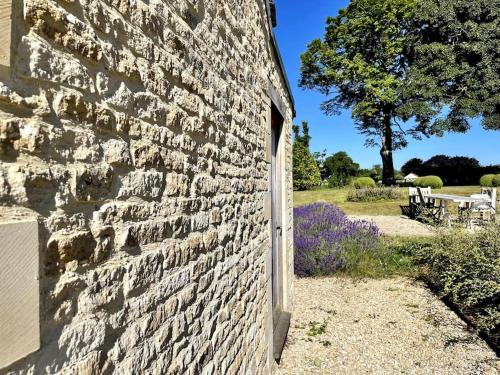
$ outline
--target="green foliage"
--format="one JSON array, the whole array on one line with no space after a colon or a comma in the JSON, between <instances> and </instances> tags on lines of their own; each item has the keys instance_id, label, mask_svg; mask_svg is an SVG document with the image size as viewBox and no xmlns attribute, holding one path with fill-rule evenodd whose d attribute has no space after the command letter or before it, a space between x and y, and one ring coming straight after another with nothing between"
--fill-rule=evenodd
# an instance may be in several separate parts
<instances>
[{"instance_id":1,"label":"green foliage","mask_svg":"<svg viewBox=\"0 0 500 375\"><path fill-rule=\"evenodd\" d=\"M324 334L328 325L327 319L326 321L325 319L322 323L315 321L310 321L308 324L309 328L307 332L307 335L313 337L315 336Z\"/></svg>"},{"instance_id":2,"label":"green foliage","mask_svg":"<svg viewBox=\"0 0 500 375\"><path fill-rule=\"evenodd\" d=\"M357 189L375 188L376 186L376 184L374 180L370 177L359 177L353 181L353 186Z\"/></svg>"},{"instance_id":3,"label":"green foliage","mask_svg":"<svg viewBox=\"0 0 500 375\"><path fill-rule=\"evenodd\" d=\"M341 273L354 279L371 278L384 278L399 275L408 275L413 274L415 269L412 258L404 253L400 252L398 248L394 248L386 243L381 242L378 247L369 251L362 251L356 246L346 246L342 255L342 259L345 265ZM391 239L385 239L390 243Z\"/></svg>"},{"instance_id":4,"label":"green foliage","mask_svg":"<svg viewBox=\"0 0 500 375\"><path fill-rule=\"evenodd\" d=\"M492 225L473 234L463 230L454 230L450 232L444 232L435 237L432 245L419 248L412 254L416 262L422 266L422 276L438 290L444 298L455 305L465 316L469 317L481 332L488 335L497 348L500 348L500 225Z\"/></svg>"},{"instance_id":5,"label":"green foliage","mask_svg":"<svg viewBox=\"0 0 500 375\"><path fill-rule=\"evenodd\" d=\"M400 189L393 187L374 187L376 188L353 189L349 191L346 200L348 202L370 202L385 201L398 200L402 199L403 195Z\"/></svg>"},{"instance_id":6,"label":"green foliage","mask_svg":"<svg viewBox=\"0 0 500 375\"><path fill-rule=\"evenodd\" d=\"M414 173L418 175L422 173L421 172L424 163L422 159L417 158L413 158L409 160L402 166L401 170L404 175L407 175L411 173Z\"/></svg>"},{"instance_id":7,"label":"green foliage","mask_svg":"<svg viewBox=\"0 0 500 375\"><path fill-rule=\"evenodd\" d=\"M487 129L500 129L500 75L498 35L500 28L500 0L419 0L413 23L411 41L407 47L407 53L411 67L405 94L410 95L420 92L422 101L431 100L436 104L436 108L444 115L432 124L431 131L438 134L450 130L464 132L471 128L468 119L481 116L483 125ZM420 101L415 101L414 105L420 105Z\"/></svg>"},{"instance_id":8,"label":"green foliage","mask_svg":"<svg viewBox=\"0 0 500 375\"><path fill-rule=\"evenodd\" d=\"M297 143L302 143L308 150L310 143L311 137L309 134L309 127L308 122L304 121L303 121L301 125L302 125L302 134L300 133L301 127L298 125L294 125L292 126L292 130L294 134L294 142Z\"/></svg>"},{"instance_id":9,"label":"green foliage","mask_svg":"<svg viewBox=\"0 0 500 375\"><path fill-rule=\"evenodd\" d=\"M439 176L426 176L417 178L414 182L414 186L419 187L430 187L434 189L441 189L444 185L442 180Z\"/></svg>"},{"instance_id":10,"label":"green foliage","mask_svg":"<svg viewBox=\"0 0 500 375\"><path fill-rule=\"evenodd\" d=\"M496 174L492 180L492 185L495 187L500 187L500 174Z\"/></svg>"},{"instance_id":11,"label":"green foliage","mask_svg":"<svg viewBox=\"0 0 500 375\"><path fill-rule=\"evenodd\" d=\"M300 131L300 127L296 125L293 126L293 131L295 135L293 147L293 184L294 190L310 190L320 185L321 181L320 170L313 156L309 150L309 143L311 138L309 135L309 128L307 122L302 122L303 132L301 136Z\"/></svg>"},{"instance_id":12,"label":"green foliage","mask_svg":"<svg viewBox=\"0 0 500 375\"><path fill-rule=\"evenodd\" d=\"M452 185L457 186L464 186L476 184L482 175L489 174L495 174L500 172L500 165L481 166L480 162L477 159L466 156L449 156L440 154L432 157L425 161L416 158L408 160L403 166L402 169L405 174L412 172L420 176L431 175L436 175L441 177L444 183L448 186Z\"/></svg>"},{"instance_id":13,"label":"green foliage","mask_svg":"<svg viewBox=\"0 0 500 375\"><path fill-rule=\"evenodd\" d=\"M345 151L341 151L325 159L325 166L330 176L328 181L329 187L342 187L348 185L352 179L357 173L359 169L359 164L355 163L352 159Z\"/></svg>"},{"instance_id":14,"label":"green foliage","mask_svg":"<svg viewBox=\"0 0 500 375\"><path fill-rule=\"evenodd\" d=\"M408 66L406 51L411 40L409 34L418 0L351 0L347 8L341 10L336 18L328 17L324 39L316 39L310 43L306 52L302 55L301 86L332 97L321 106L326 115L337 114L340 109L350 108L358 130L367 137L366 146L380 146L383 165L383 182L390 185L394 179L392 151L407 146L407 134L416 138L429 135L428 127L430 119L436 114L431 101L418 101L406 91ZM407 122L412 117L415 121L405 129L400 122ZM415 97L420 98L422 93L417 93Z\"/></svg>"},{"instance_id":15,"label":"green foliage","mask_svg":"<svg viewBox=\"0 0 500 375\"><path fill-rule=\"evenodd\" d=\"M358 172L358 177L370 177L376 181L380 181L382 178L382 166L379 164L374 164L371 169L360 169Z\"/></svg>"},{"instance_id":16,"label":"green foliage","mask_svg":"<svg viewBox=\"0 0 500 375\"><path fill-rule=\"evenodd\" d=\"M493 180L495 176L494 174L488 174L483 176L482 176L480 180L480 186L485 187L493 187Z\"/></svg>"},{"instance_id":17,"label":"green foliage","mask_svg":"<svg viewBox=\"0 0 500 375\"><path fill-rule=\"evenodd\" d=\"M307 148L301 143L295 142L293 146L293 184L294 190L309 190L319 186L321 182L320 171L313 157Z\"/></svg>"},{"instance_id":18,"label":"green foliage","mask_svg":"<svg viewBox=\"0 0 500 375\"><path fill-rule=\"evenodd\" d=\"M328 179L329 175L329 173L325 165L327 154L326 149L324 149L324 150L320 152L316 152L312 153L313 156L319 168L322 181Z\"/></svg>"}]
</instances>

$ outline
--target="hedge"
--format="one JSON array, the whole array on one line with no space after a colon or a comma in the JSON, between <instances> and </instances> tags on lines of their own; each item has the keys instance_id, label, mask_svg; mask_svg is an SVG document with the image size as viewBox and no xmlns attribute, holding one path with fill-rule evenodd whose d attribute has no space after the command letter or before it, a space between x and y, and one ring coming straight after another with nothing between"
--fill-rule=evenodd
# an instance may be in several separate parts
<instances>
[{"instance_id":1,"label":"hedge","mask_svg":"<svg viewBox=\"0 0 500 375\"><path fill-rule=\"evenodd\" d=\"M494 176L492 180L492 186L496 187L500 187L500 174L498 174Z\"/></svg>"},{"instance_id":2,"label":"hedge","mask_svg":"<svg viewBox=\"0 0 500 375\"><path fill-rule=\"evenodd\" d=\"M487 175L483 175L480 179L480 185L483 187L493 187L493 180L495 177L495 175L493 174L485 174Z\"/></svg>"},{"instance_id":3,"label":"hedge","mask_svg":"<svg viewBox=\"0 0 500 375\"><path fill-rule=\"evenodd\" d=\"M357 189L370 188L374 188L376 187L376 183L375 182L372 178L368 177L360 177L356 179L355 179L353 183L353 186Z\"/></svg>"},{"instance_id":4,"label":"hedge","mask_svg":"<svg viewBox=\"0 0 500 375\"><path fill-rule=\"evenodd\" d=\"M436 189L441 189L444 185L442 180L439 176L426 176L417 178L414 183L414 186L419 187L430 187Z\"/></svg>"}]
</instances>

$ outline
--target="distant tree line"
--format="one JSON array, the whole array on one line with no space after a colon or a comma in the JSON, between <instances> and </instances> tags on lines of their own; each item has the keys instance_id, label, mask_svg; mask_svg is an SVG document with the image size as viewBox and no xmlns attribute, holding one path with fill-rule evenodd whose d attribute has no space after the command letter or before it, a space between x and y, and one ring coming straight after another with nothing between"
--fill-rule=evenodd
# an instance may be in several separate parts
<instances>
[{"instance_id":1,"label":"distant tree line","mask_svg":"<svg viewBox=\"0 0 500 375\"><path fill-rule=\"evenodd\" d=\"M413 158L409 160L402 166L401 171L404 175L414 173L420 176L433 175L440 176L445 185L453 185L457 186L464 185L477 185L482 175L489 174L496 174L500 173L500 165L495 165L481 166L480 162L474 158L463 156L456 156L452 157L444 155L436 155L425 161L418 158Z\"/></svg>"},{"instance_id":2,"label":"distant tree line","mask_svg":"<svg viewBox=\"0 0 500 375\"><path fill-rule=\"evenodd\" d=\"M328 157L325 149L321 152L315 152L312 154L319 168L322 184L331 187L343 187L349 185L355 177L370 177L376 181L382 181L382 166L378 164L373 165L372 168L367 169L361 168L359 164L354 161L345 151L340 151L329 156ZM403 175L398 171L396 171L396 178L401 179Z\"/></svg>"}]
</instances>

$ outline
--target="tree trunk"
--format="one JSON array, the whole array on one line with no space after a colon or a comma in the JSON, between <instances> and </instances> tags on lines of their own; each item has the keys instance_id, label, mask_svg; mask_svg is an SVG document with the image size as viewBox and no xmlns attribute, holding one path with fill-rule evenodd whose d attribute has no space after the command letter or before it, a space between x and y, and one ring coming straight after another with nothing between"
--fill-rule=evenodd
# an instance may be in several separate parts
<instances>
[{"instance_id":1,"label":"tree trunk","mask_svg":"<svg viewBox=\"0 0 500 375\"><path fill-rule=\"evenodd\" d=\"M390 186L395 184L394 174L393 155L392 156L393 148L393 144L391 123L391 119L389 115L384 116L384 125L382 141L382 147L380 152L382 160L382 183L386 186Z\"/></svg>"}]
</instances>

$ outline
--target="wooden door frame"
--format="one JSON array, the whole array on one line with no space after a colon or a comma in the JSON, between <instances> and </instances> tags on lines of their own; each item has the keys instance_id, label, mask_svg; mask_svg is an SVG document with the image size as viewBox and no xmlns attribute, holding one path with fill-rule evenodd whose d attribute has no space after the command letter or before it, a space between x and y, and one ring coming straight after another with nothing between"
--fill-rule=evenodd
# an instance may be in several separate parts
<instances>
[{"instance_id":1,"label":"wooden door frame","mask_svg":"<svg viewBox=\"0 0 500 375\"><path fill-rule=\"evenodd\" d=\"M273 343L272 348L272 357L279 363L289 327L291 315L287 310L288 299L286 295L288 291L287 284L287 270L288 265L286 253L286 201L285 196L287 184L285 178L286 175L284 155L285 149L285 122L283 114L275 104L271 100L270 119L270 133L271 143L267 146L271 148L271 171L270 175L271 201L271 262L272 272L271 280L272 332ZM278 302L275 309L274 299L278 297ZM281 232L279 237L276 235L278 230ZM275 161L273 174L273 157ZM277 296L275 296L275 289L277 289Z\"/></svg>"}]
</instances>

